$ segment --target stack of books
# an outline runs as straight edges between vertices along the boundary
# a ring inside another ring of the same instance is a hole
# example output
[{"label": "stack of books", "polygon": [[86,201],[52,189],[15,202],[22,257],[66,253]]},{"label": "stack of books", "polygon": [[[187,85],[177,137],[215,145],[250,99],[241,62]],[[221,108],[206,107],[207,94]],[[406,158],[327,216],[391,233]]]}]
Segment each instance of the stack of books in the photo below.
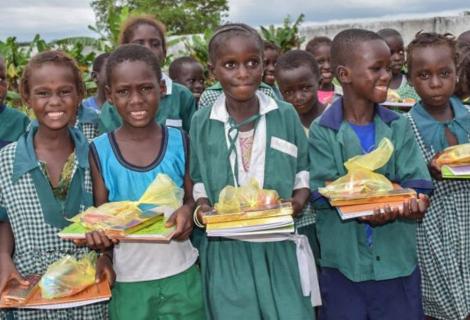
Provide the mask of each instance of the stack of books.
[{"label": "stack of books", "polygon": [[342,220],[346,220],[366,216],[373,215],[376,208],[381,208],[382,213],[384,207],[389,206],[392,208],[402,208],[403,202],[417,197],[415,189],[404,188],[394,183],[394,189],[390,191],[384,192],[350,194],[348,194],[329,198],[330,204],[336,208]]},{"label": "stack of books", "polygon": [[462,144],[448,147],[441,153],[437,159],[437,163],[441,169],[442,177],[448,179],[470,179],[470,144]]},{"label": "stack of books", "polygon": [[203,221],[206,226],[207,235],[211,237],[234,237],[290,234],[294,232],[294,222],[292,216],[293,210],[290,202],[285,202],[270,208],[226,214],[218,214],[214,211],[204,214]]},{"label": "stack of books", "polygon": [[103,280],[102,282],[93,285],[74,295],[66,297],[51,299],[45,299],[42,295],[38,283],[41,278],[41,275],[31,275],[24,278],[29,282],[29,286],[23,286],[15,280],[11,280],[0,296],[0,308],[46,309],[60,309],[76,307],[100,302],[109,300],[111,297],[111,291],[107,280]]}]

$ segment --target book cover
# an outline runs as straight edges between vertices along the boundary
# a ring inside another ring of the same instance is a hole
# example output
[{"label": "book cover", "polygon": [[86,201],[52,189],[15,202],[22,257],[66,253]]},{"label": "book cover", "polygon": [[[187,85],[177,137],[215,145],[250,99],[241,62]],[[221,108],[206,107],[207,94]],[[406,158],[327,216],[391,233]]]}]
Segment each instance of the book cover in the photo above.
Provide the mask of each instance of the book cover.
[{"label": "book cover", "polygon": [[75,307],[91,304],[103,301],[109,300],[111,296],[111,290],[106,279],[99,283],[91,286],[73,296],[58,298],[49,300],[42,297],[40,289],[38,285],[34,286],[32,293],[26,301],[18,301],[6,299],[5,295],[9,291],[8,287],[5,289],[0,298],[0,308],[14,308],[37,309],[59,309]]},{"label": "book cover", "polygon": [[224,230],[228,232],[243,231],[253,231],[264,230],[286,226],[293,224],[293,220],[292,216],[288,215],[289,216],[283,216],[253,219],[234,221],[225,222],[210,224],[206,225],[206,231],[210,232],[218,230]]},{"label": "book cover", "polygon": [[374,203],[377,204],[382,204],[390,202],[404,201],[412,198],[416,198],[417,194],[414,189],[406,188],[402,188],[398,185],[394,185],[395,189],[390,191],[380,193],[364,194],[349,194],[339,197],[330,199],[330,204],[336,207],[341,206],[354,205]]},{"label": "book cover", "polygon": [[[342,220],[346,220],[361,217],[372,215],[374,214],[374,209],[379,207],[381,208],[388,205],[392,208],[397,208],[401,209],[403,205],[403,201],[392,201],[384,203],[379,203],[361,204],[357,205],[341,206],[336,208]],[[385,210],[381,209],[382,213]]]},{"label": "book cover", "polygon": [[441,167],[441,171],[443,178],[450,179],[470,179],[470,165],[444,165]]},{"label": "book cover", "polygon": [[249,211],[227,214],[218,214],[215,212],[211,214],[204,214],[203,219],[204,224],[209,224],[225,222],[246,220],[264,218],[280,216],[292,215],[293,211],[292,206],[290,202],[285,202],[276,207],[263,210]]}]

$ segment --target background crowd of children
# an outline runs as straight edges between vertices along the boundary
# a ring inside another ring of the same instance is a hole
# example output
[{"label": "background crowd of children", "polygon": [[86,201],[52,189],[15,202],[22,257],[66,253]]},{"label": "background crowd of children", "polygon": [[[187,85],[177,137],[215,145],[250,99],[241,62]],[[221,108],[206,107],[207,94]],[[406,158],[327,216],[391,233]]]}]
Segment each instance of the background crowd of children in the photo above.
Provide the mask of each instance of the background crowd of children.
[{"label": "background crowd of children", "polygon": [[[150,16],[135,16],[122,25],[119,47],[115,51],[97,56],[91,73],[98,86],[95,96],[86,97],[82,76],[73,59],[58,50],[36,54],[29,62],[20,81],[21,99],[35,112],[33,122],[22,113],[4,105],[7,88],[4,60],[0,58],[0,293],[9,280],[23,282],[23,275],[43,273],[49,265],[67,253],[80,257],[90,249],[102,252],[97,262],[97,281],[106,278],[113,287],[111,302],[59,310],[0,310],[0,319],[294,319],[411,319],[470,319],[470,180],[443,180],[435,158],[448,146],[470,142],[470,108],[464,104],[470,98],[470,30],[455,39],[452,35],[421,32],[406,46],[397,30],[385,29],[375,32],[358,29],[343,30],[333,40],[320,35],[307,43],[305,50],[282,51],[274,44],[265,42],[254,29],[244,24],[227,24],[215,29],[209,44],[209,70],[216,82],[206,88],[204,66],[190,57],[180,57],[171,62],[168,75],[161,70],[166,54],[165,26]],[[170,244],[122,243],[108,239],[102,232],[87,233],[86,241],[73,243],[56,237],[71,217],[88,207],[114,201],[137,200],[160,172],[169,175],[185,192],[182,206],[171,215],[166,224],[177,228]],[[251,241],[206,236],[201,228],[194,227],[218,200],[219,193],[226,185],[242,186],[254,177],[263,188],[276,190],[282,198],[292,202],[297,233],[289,236]],[[377,171],[392,181],[416,190],[419,198],[404,202],[401,209],[387,207],[366,218],[343,221],[317,189],[346,174],[345,160],[374,150],[383,137],[391,140],[395,148],[390,161]],[[409,113],[397,113],[380,104],[396,95],[416,102]]]}]

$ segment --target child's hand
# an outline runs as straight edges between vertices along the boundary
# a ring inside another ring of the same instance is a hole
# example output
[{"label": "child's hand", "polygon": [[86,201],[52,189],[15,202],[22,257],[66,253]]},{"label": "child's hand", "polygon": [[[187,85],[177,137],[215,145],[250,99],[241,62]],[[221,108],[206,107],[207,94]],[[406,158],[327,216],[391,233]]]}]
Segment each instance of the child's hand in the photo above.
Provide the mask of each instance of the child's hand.
[{"label": "child's hand", "polygon": [[191,207],[187,205],[183,205],[173,213],[167,221],[165,225],[166,227],[177,226],[173,235],[173,239],[178,240],[184,240],[188,239],[193,229],[192,212]]},{"label": "child's hand", "polygon": [[400,218],[411,219],[422,219],[424,216],[426,211],[430,204],[430,200],[428,196],[423,194],[419,194],[418,199],[414,198],[410,200],[403,203],[403,210],[400,210]]},{"label": "child's hand", "polygon": [[374,214],[372,215],[359,218],[359,220],[367,223],[371,225],[372,226],[378,226],[383,225],[389,222],[396,220],[400,213],[398,208],[392,208],[388,205],[384,207],[383,206],[383,211],[382,213],[380,208],[378,208],[374,209]]},{"label": "child's hand", "polygon": [[94,231],[86,233],[86,246],[93,250],[101,251],[107,249],[108,249],[115,244],[119,243],[120,242],[116,239],[111,239],[107,237],[103,231]]},{"label": "child's hand", "polygon": [[441,169],[437,164],[437,159],[440,155],[440,153],[437,153],[431,160],[428,164],[428,168],[431,175],[434,179],[438,180],[442,180],[442,174]]},{"label": "child's hand", "polygon": [[24,280],[22,276],[18,272],[10,256],[6,254],[2,254],[0,257],[0,294],[1,294],[9,281],[13,279],[17,281],[22,285],[28,285],[29,283],[28,281]]},{"label": "child's hand", "polygon": [[96,266],[96,273],[95,280],[97,284],[105,279],[106,278],[111,288],[112,287],[115,281],[116,276],[114,271],[113,268],[112,260],[111,256],[105,253],[100,256],[97,261]]}]

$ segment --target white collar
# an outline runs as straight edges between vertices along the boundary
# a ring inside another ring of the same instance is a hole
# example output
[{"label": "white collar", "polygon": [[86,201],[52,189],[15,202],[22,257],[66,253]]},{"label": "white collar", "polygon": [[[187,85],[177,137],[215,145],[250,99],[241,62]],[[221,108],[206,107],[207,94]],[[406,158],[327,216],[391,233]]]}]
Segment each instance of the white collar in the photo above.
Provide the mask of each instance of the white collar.
[{"label": "white collar", "polygon": [[162,79],[165,83],[166,89],[165,95],[171,95],[172,93],[172,84],[173,82],[170,77],[166,74],[162,72]]},{"label": "white collar", "polygon": [[[225,94],[222,92],[217,98],[212,107],[210,117],[211,120],[216,120],[220,121],[224,123],[228,122],[229,118],[229,115],[226,108],[226,101]],[[264,115],[271,111],[278,109],[278,106],[275,100],[258,89],[256,92],[259,102],[259,111],[260,115]]]}]

